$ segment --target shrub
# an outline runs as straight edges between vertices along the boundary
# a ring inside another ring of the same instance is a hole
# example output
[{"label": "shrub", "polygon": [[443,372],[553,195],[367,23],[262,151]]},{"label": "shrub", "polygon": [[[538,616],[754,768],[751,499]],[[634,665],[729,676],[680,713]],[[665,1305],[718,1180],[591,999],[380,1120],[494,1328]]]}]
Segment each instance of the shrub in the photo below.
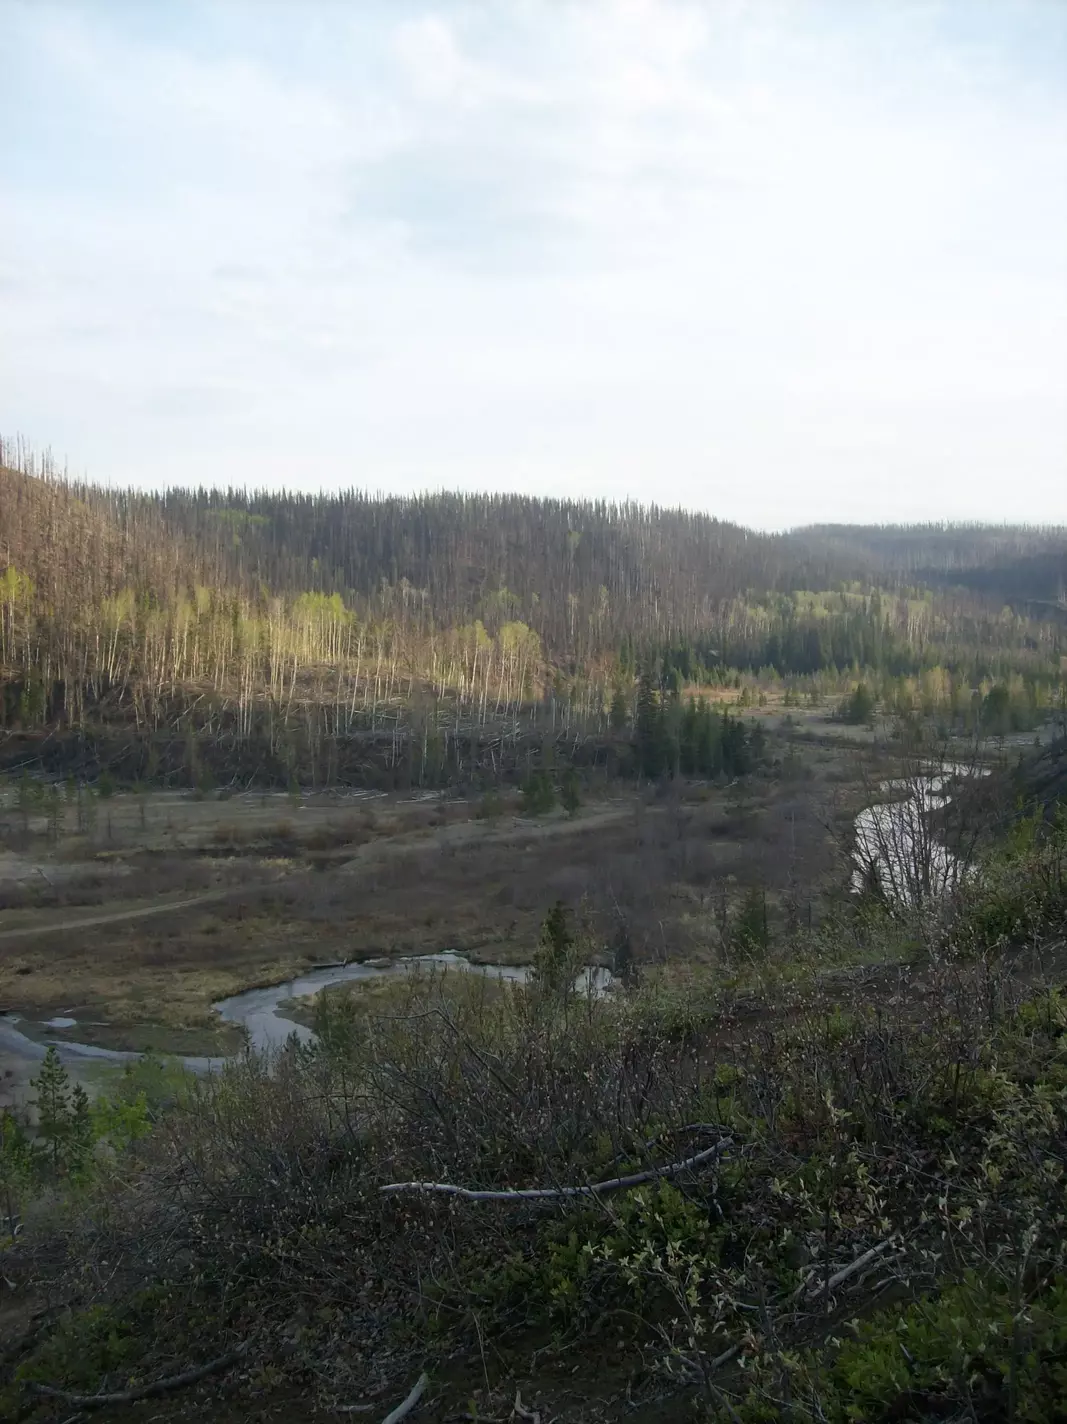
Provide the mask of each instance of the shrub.
[{"label": "shrub", "polygon": [[556,792],[551,779],[547,772],[539,771],[531,774],[523,784],[521,807],[522,814],[530,816],[542,815],[552,810],[556,803]]},{"label": "shrub", "polygon": [[568,815],[574,815],[581,806],[581,790],[579,777],[574,767],[568,767],[562,779],[560,791],[561,804]]},{"label": "shrub", "polygon": [[1005,840],[990,851],[978,865],[976,873],[961,888],[949,938],[956,949],[973,954],[1001,944],[1031,942],[1067,921],[1067,810],[1060,806],[1049,823],[1039,813],[1018,820]]},{"label": "shrub", "polygon": [[477,804],[474,814],[477,819],[496,820],[503,816],[506,808],[503,798],[498,790],[492,789],[485,792]]},{"label": "shrub", "polygon": [[969,1272],[963,1282],[938,1296],[926,1296],[901,1311],[884,1312],[854,1327],[855,1338],[845,1342],[829,1367],[811,1356],[800,1372],[806,1386],[818,1396],[822,1419],[844,1423],[858,1419],[978,1417],[1044,1424],[1067,1416],[1067,1280],[1048,1283],[1036,1293],[1014,1294],[1000,1281]]},{"label": "shrub", "polygon": [[[207,1359],[253,1331],[257,1360],[338,1400],[416,1355],[447,1362],[515,1347],[532,1324],[552,1322],[555,1352],[589,1351],[591,1334],[609,1328],[643,1364],[632,1385],[663,1393],[662,1376],[701,1387],[710,1416],[799,1422],[963,1416],[1054,1420],[1065,1386],[1067,1232],[1067,994],[1031,991],[1008,959],[947,957],[869,1008],[864,984],[843,1004],[830,992],[751,1001],[748,1020],[714,973],[648,972],[638,989],[600,998],[573,990],[585,934],[558,903],[544,920],[532,984],[490,983],[476,975],[398,977],[388,998],[321,997],[314,1045],[291,1044],[269,1062],[252,1054],[187,1087],[148,1137],[136,1115],[125,1158],[117,1126],[114,1170],[70,1197],[65,1218],[36,1216],[19,1238],[20,1250],[37,1253],[42,1294],[111,1307],[117,1281],[125,1297],[166,1285],[168,1312],[144,1326],[154,1353]],[[493,1203],[421,1190],[382,1193],[385,1184],[426,1183],[493,1190],[585,1186],[670,1163],[671,1174],[623,1191]],[[1045,839],[1019,832],[1019,873],[1046,886]],[[44,1338],[31,1369],[91,1382]],[[130,1366],[98,1348],[91,1315],[84,1350],[96,1376]],[[907,1280],[908,1304],[881,1310],[896,1277]],[[716,1143],[717,1161],[677,1167]],[[336,1347],[360,1331],[358,1356]]]},{"label": "shrub", "polygon": [[840,704],[839,715],[842,720],[854,726],[871,722],[875,706],[874,696],[864,682],[860,682],[850,695]]},{"label": "shrub", "polygon": [[748,954],[765,952],[769,946],[770,940],[765,890],[753,885],[746,893],[733,921],[730,938],[735,947]]}]

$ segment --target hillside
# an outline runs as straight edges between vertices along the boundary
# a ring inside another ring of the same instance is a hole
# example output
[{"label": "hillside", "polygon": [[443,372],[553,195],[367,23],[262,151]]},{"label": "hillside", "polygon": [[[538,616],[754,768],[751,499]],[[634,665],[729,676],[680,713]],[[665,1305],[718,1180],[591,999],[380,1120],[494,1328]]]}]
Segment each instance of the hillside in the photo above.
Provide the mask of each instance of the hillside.
[{"label": "hillside", "polygon": [[1061,527],[956,525],[928,525],[868,527],[839,525],[812,526],[794,532],[792,538],[824,547],[830,557],[852,562],[855,569],[880,570],[883,577],[903,579],[925,586],[965,588],[1011,605],[1041,604],[1067,618],[1067,530]]},{"label": "hillside", "polygon": [[[388,1419],[417,1381],[425,1420],[726,1421],[1054,1418],[1062,1394],[1067,861],[1063,739],[1042,747],[1064,716],[1064,622],[1005,594],[1021,563],[1062,558],[1059,531],[809,529],[774,538],[680,510],[442,494],[410,499],[178,490],[156,495],[72,483],[40,468],[0,471],[0,1102],[0,1265],[11,1310],[0,1318],[0,1413],[48,1424],[82,1413],[160,1419],[336,1419],[338,1409]],[[878,856],[906,858],[896,881],[858,841],[863,824],[880,827]]]},{"label": "hillside", "polygon": [[20,471],[0,466],[0,719],[10,729],[103,734],[191,736],[224,728],[234,743],[266,743],[273,766],[280,725],[302,768],[310,745],[392,722],[393,749],[418,726],[460,731],[465,720],[528,719],[551,703],[550,722],[603,731],[613,705],[620,720],[635,716],[637,678],[646,672],[664,692],[689,686],[821,700],[845,696],[862,678],[893,707],[940,706],[956,720],[996,683],[1007,688],[1013,725],[1026,726],[1058,697],[1067,631],[1059,602],[1067,545],[1064,530],[823,527],[773,537],[688,511],[511,496],[436,494],[408,498],[180,489],[154,494],[66,481],[45,462],[23,457]]},{"label": "hillside", "polygon": [[1057,740],[1026,761],[1018,774],[1018,783],[1025,803],[1041,807],[1048,814],[1052,814],[1058,805],[1067,801],[1067,735],[1061,735]]}]

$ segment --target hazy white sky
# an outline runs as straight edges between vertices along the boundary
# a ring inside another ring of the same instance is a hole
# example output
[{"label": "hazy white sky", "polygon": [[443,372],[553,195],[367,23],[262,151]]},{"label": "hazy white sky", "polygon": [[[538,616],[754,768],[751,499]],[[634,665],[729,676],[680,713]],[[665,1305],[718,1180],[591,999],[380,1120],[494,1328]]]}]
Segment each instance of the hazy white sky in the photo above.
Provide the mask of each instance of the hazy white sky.
[{"label": "hazy white sky", "polygon": [[1067,5],[1061,0],[473,0],[469,3],[99,0],[67,5],[0,0],[0,431],[50,445],[80,473],[116,481],[517,490],[686,504],[766,528],[819,519],[994,518],[1067,521]]}]

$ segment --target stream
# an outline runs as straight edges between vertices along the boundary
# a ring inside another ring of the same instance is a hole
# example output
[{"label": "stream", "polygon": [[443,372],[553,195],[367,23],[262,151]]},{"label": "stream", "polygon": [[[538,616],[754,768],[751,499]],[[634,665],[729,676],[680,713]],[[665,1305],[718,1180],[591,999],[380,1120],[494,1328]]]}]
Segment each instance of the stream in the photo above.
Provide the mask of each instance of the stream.
[{"label": "stream", "polygon": [[[866,868],[873,865],[889,894],[907,896],[916,840],[918,836],[932,882],[947,887],[957,873],[955,856],[932,838],[928,822],[929,813],[948,804],[945,787],[959,775],[975,774],[974,768],[948,767],[916,781],[886,781],[879,788],[882,793],[896,798],[865,809],[855,819],[856,842],[853,889],[864,888]],[[532,971],[529,966],[477,965],[453,951],[397,960],[373,960],[316,967],[284,983],[246,990],[213,1004],[222,1021],[243,1027],[249,1048],[260,1053],[279,1049],[293,1035],[304,1044],[314,1040],[312,1030],[288,1017],[280,1010],[288,1000],[308,998],[324,988],[342,983],[407,974],[429,968],[479,974],[524,984]],[[141,1057],[137,1051],[109,1049],[72,1041],[32,1037],[19,1029],[20,1015],[0,1015],[0,1055],[31,1068],[43,1058],[50,1043],[54,1043],[64,1064],[71,1068],[94,1060],[121,1063]],[[588,993],[603,994],[614,981],[608,969],[591,967],[582,971],[576,987]],[[221,1057],[187,1056],[176,1059],[190,1072],[203,1073],[220,1069],[227,1060]],[[76,1028],[75,1019],[56,1018],[35,1026],[39,1029]]]},{"label": "stream", "polygon": [[[288,1000],[308,998],[325,988],[347,982],[399,976],[429,969],[477,973],[497,979],[525,984],[531,972],[530,966],[478,965],[451,951],[397,960],[375,960],[320,966],[280,984],[246,990],[212,1005],[222,1020],[245,1029],[248,1048],[260,1053],[280,1049],[292,1035],[304,1044],[314,1041],[314,1032],[279,1011]],[[65,1040],[33,1038],[18,1029],[19,1015],[0,1015],[0,1051],[33,1064],[41,1061],[51,1043],[57,1047],[61,1061],[68,1067],[89,1060],[123,1063],[143,1056],[136,1051],[111,1049]],[[575,986],[581,991],[598,995],[604,993],[614,981],[609,969],[588,966],[579,976]],[[198,1074],[218,1070],[227,1060],[221,1057],[175,1056],[185,1069]],[[76,1019],[55,1018],[37,1027],[66,1029],[76,1026]]]},{"label": "stream", "polygon": [[947,806],[952,799],[945,790],[955,779],[990,775],[990,768],[948,764],[929,776],[883,781],[879,786],[880,793],[895,799],[866,808],[854,819],[855,841],[852,887],[855,892],[863,891],[872,868],[888,897],[901,902],[914,902],[919,891],[936,895],[952,888],[966,871],[956,855],[935,838],[929,819],[931,813]]}]

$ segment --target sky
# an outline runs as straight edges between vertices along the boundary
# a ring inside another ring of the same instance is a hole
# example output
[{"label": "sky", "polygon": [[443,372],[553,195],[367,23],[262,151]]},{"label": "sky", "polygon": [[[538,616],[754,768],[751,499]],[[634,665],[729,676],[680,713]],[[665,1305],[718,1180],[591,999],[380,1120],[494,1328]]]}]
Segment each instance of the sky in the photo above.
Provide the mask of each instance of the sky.
[{"label": "sky", "polygon": [[0,433],[22,435],[96,481],[156,487],[176,483],[388,490],[486,489],[688,506],[769,530],[809,522],[969,519],[1067,523],[1067,3],[1063,0],[463,0],[417,4],[408,0],[0,1]]}]

